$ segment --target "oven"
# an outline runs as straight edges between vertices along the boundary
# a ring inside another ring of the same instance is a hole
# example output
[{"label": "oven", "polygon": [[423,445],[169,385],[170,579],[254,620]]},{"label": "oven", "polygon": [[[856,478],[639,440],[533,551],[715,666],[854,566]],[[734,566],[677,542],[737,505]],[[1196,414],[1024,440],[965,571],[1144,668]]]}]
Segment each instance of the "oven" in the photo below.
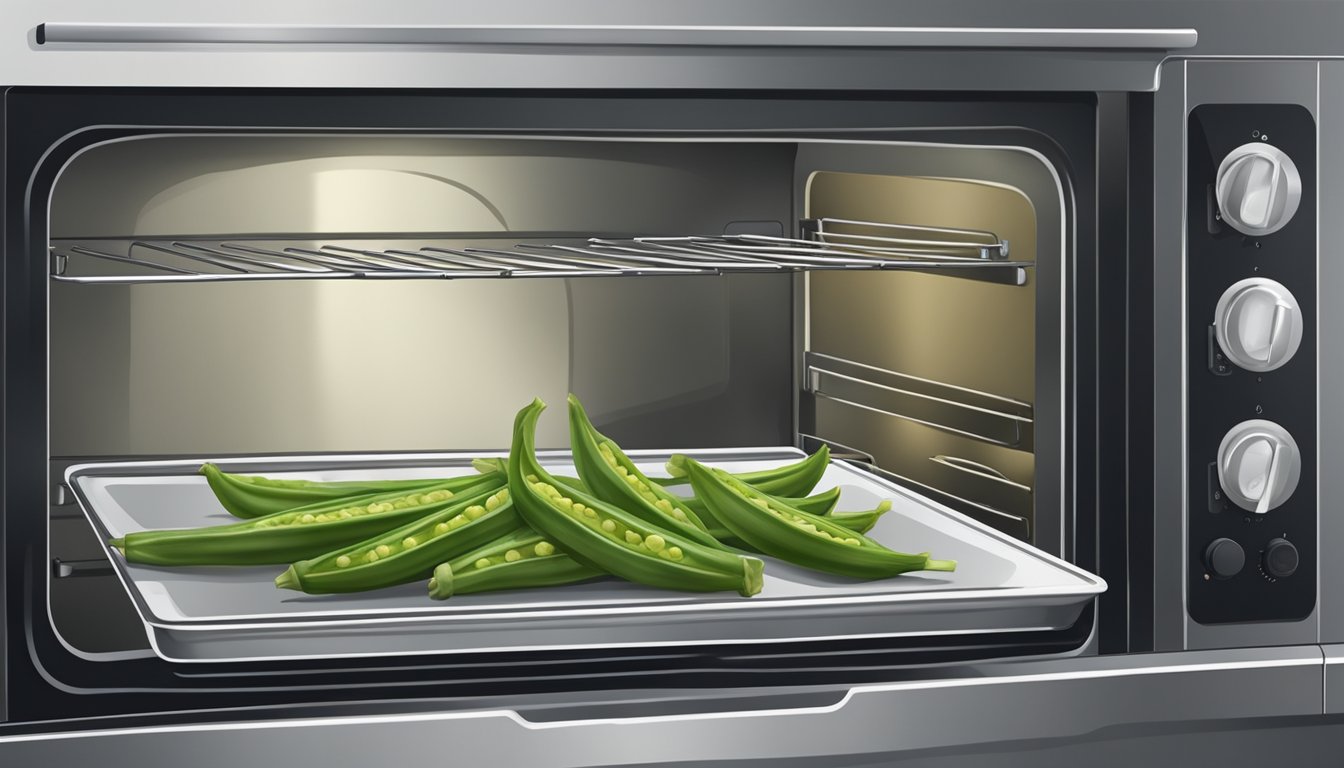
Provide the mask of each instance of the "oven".
[{"label": "oven", "polygon": [[[506,764],[978,764],[1150,759],[1197,745],[1211,758],[1269,754],[1284,736],[1313,749],[1339,734],[1330,684],[1344,630],[1329,545],[1344,535],[1327,510],[1343,494],[1329,461],[1344,428],[1330,399],[1344,376],[1329,288],[1344,282],[1318,245],[1344,182],[1344,159],[1325,137],[1344,117],[1344,67],[1239,46],[1236,29],[1174,14],[1136,28],[1107,17],[1034,25],[902,23],[853,7],[854,23],[744,24],[722,8],[684,16],[573,7],[577,20],[520,5],[499,19],[419,9],[414,22],[390,27],[353,12],[324,25],[252,7],[238,19],[105,24],[88,8],[57,14],[25,7],[4,104],[4,431],[1,755],[66,762],[114,753],[137,765],[189,754],[204,764],[454,753]],[[565,397],[580,397],[594,426],[652,477],[677,453],[738,472],[775,468],[825,449],[831,458],[817,491],[839,487],[842,511],[892,505],[869,534],[879,543],[952,553],[958,570],[870,581],[820,575],[766,558],[764,589],[754,598],[654,590],[614,579],[429,601],[423,580],[354,595],[289,595],[270,584],[283,565],[167,567],[131,562],[114,544],[138,530],[230,523],[198,469],[310,481],[468,476],[509,455],[514,413],[537,397],[549,403],[535,435],[541,461],[559,475],[573,469]],[[177,18],[145,3],[146,22]]]}]

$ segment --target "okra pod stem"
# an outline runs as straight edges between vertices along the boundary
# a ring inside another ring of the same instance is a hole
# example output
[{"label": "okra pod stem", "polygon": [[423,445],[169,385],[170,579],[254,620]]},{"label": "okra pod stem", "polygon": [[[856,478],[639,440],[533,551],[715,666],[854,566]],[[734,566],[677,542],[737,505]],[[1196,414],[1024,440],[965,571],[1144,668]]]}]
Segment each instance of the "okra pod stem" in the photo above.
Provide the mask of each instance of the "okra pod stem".
[{"label": "okra pod stem", "polygon": [[284,564],[318,556],[331,550],[364,540],[435,512],[453,503],[455,486],[464,492],[497,490],[505,484],[503,477],[472,476],[474,482],[465,488],[455,480],[408,494],[388,493],[362,497],[354,505],[345,500],[324,502],[232,524],[204,528],[140,531],[113,540],[109,543],[121,551],[129,562],[159,565],[235,565]]},{"label": "okra pod stem", "polygon": [[892,508],[892,503],[888,500],[883,500],[873,510],[849,511],[833,511],[825,516],[830,520],[844,527],[859,533],[866,533],[874,527],[880,517]]},{"label": "okra pod stem", "polygon": [[931,561],[927,553],[908,554],[892,551],[879,543],[823,517],[802,512],[769,495],[762,493],[725,472],[691,461],[686,464],[692,485],[697,493],[733,533],[760,551],[807,568],[864,579],[882,578],[919,570],[951,571],[955,569],[955,561]]},{"label": "okra pod stem", "polygon": [[558,548],[544,536],[526,527],[520,527],[508,534],[485,545],[437,566],[427,585],[430,598],[445,599],[454,595],[489,591],[564,585],[605,575],[602,571],[583,565]]},{"label": "okra pod stem", "polygon": [[278,587],[298,590],[311,594],[347,593],[371,590],[419,580],[429,575],[437,564],[491,541],[521,525],[506,487],[459,499],[438,511],[390,531],[319,557],[294,563],[274,581]]},{"label": "okra pod stem", "polygon": [[763,564],[758,558],[744,557],[697,543],[680,533],[662,528],[582,491],[565,486],[543,469],[534,454],[535,425],[545,403],[536,400],[520,411],[515,422],[508,474],[510,491],[526,523],[584,564],[634,582],[663,588],[693,591],[735,590],[746,597],[760,591],[763,579]]}]

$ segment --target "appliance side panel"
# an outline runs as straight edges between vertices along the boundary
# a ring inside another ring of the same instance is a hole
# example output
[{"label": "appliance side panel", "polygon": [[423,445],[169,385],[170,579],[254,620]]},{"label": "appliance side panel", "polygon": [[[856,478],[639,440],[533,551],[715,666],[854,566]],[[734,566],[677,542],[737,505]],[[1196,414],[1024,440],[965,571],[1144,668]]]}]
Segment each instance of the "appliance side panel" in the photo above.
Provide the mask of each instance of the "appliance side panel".
[{"label": "appliance side panel", "polygon": [[[0,562],[0,723],[8,719],[8,698],[7,675],[8,656],[5,615],[7,617],[6,582],[8,567]],[[8,204],[7,183],[0,183],[0,250],[0,256],[9,254],[9,242],[6,231]],[[8,110],[8,89],[0,95],[0,148],[7,148]],[[0,501],[0,553],[5,552],[5,535],[7,512],[2,501]],[[3,402],[7,392],[8,370],[0,363],[0,412],[3,412]],[[8,171],[7,151],[0,151],[0,179],[5,179]],[[5,270],[0,267],[0,305],[6,301],[5,280]],[[7,360],[5,348],[7,333],[0,332],[0,361]],[[3,452],[8,441],[0,435],[0,467],[6,466]],[[8,306],[0,306],[0,318],[6,317]],[[0,489],[4,483],[4,476],[0,473]],[[0,431],[4,426],[0,422]]]},{"label": "appliance side panel", "polygon": [[1153,520],[1154,650],[1176,650],[1185,647],[1183,593],[1185,537],[1184,504],[1184,353],[1183,335],[1173,330],[1184,327],[1184,174],[1186,61],[1165,64],[1162,71],[1162,86],[1154,98],[1154,184],[1153,301],[1153,449],[1154,475]]},{"label": "appliance side panel", "polygon": [[[1184,474],[1184,485],[1180,496],[1164,496],[1165,502],[1173,509],[1182,508],[1182,553],[1173,560],[1184,562],[1180,582],[1159,585],[1159,589],[1186,591],[1181,617],[1184,628],[1184,646],[1188,648],[1212,648],[1316,642],[1318,635],[1319,603],[1314,602],[1312,609],[1301,620],[1247,621],[1235,623],[1200,623],[1190,614],[1193,604],[1189,579],[1200,575],[1189,569],[1204,569],[1203,563],[1191,562],[1190,546],[1199,543],[1188,540],[1195,515],[1207,516],[1213,513],[1206,507],[1192,509],[1196,483],[1207,484],[1207,478],[1190,477],[1193,445],[1208,443],[1209,434],[1191,434],[1190,427],[1195,421],[1191,407],[1195,376],[1201,377],[1201,382],[1211,374],[1206,370],[1193,370],[1192,351],[1184,329],[1195,322],[1190,316],[1196,303],[1196,292],[1202,297],[1207,290],[1207,285],[1196,286],[1193,279],[1195,250],[1189,239],[1195,230],[1190,228],[1190,217],[1206,215],[1206,211],[1188,210],[1188,185],[1212,184],[1212,179],[1186,178],[1179,198],[1168,214],[1168,221],[1174,220],[1177,211],[1185,211],[1182,226],[1186,239],[1180,252],[1182,290],[1179,304],[1181,317],[1177,318],[1172,307],[1163,307],[1160,311],[1171,315],[1157,325],[1158,332],[1183,339],[1182,357],[1172,359],[1173,367],[1159,366],[1159,377],[1172,378],[1175,371],[1182,371],[1181,404],[1182,417],[1171,429],[1180,431],[1181,460],[1179,464],[1163,466],[1162,470]],[[1282,114],[1282,109],[1276,110],[1258,105],[1299,105],[1315,118],[1317,114],[1318,64],[1314,61],[1236,61],[1232,62],[1192,61],[1187,66],[1185,109],[1179,117],[1183,134],[1189,133],[1188,115],[1203,105],[1243,105],[1234,110],[1236,115],[1256,115],[1252,122],[1262,114]],[[1267,415],[1279,415],[1273,410],[1277,405],[1282,413],[1289,410],[1280,399],[1270,399],[1270,373],[1265,378]],[[1238,411],[1227,411],[1233,404],[1230,399],[1228,404],[1219,406],[1219,417],[1226,416],[1228,428],[1236,423]],[[1303,557],[1304,567],[1297,576],[1314,579],[1318,576],[1306,570],[1317,554],[1313,551],[1310,557]],[[1266,251],[1272,256],[1284,241],[1283,237],[1271,241],[1267,235],[1264,239]],[[1256,568],[1257,554],[1253,549],[1246,552],[1247,572]],[[1159,272],[1158,283],[1163,285],[1175,276],[1174,264],[1170,272]],[[1272,265],[1274,274],[1287,274],[1290,265],[1286,262]],[[1303,192],[1304,204],[1317,199],[1314,187]],[[1191,136],[1183,135],[1180,147],[1187,152],[1192,151]],[[1180,173],[1189,175],[1187,161],[1175,164]],[[1207,243],[1202,242],[1199,258],[1209,258]],[[1276,513],[1272,511],[1260,520],[1272,524]],[[1310,155],[1309,138],[1307,147],[1292,147],[1300,153]],[[1300,354],[1315,356],[1316,349],[1307,349],[1305,344]],[[1200,274],[1210,273],[1209,264],[1200,264]],[[1308,169],[1304,178],[1315,178],[1315,167]],[[1241,596],[1252,593],[1242,586],[1235,588]],[[1219,126],[1220,130],[1242,129],[1240,123],[1235,126]],[[1313,231],[1306,241],[1314,246],[1317,241]],[[1253,613],[1262,613],[1261,607],[1248,609]],[[1280,135],[1273,139],[1281,142],[1288,137]],[[1279,378],[1290,375],[1286,368]],[[1228,582],[1230,591],[1236,582]],[[1226,150],[1218,148],[1219,157]],[[1284,595],[1297,592],[1288,589]],[[1249,542],[1257,537],[1246,537]],[[1278,515],[1289,514],[1281,510]]]},{"label": "appliance side panel", "polygon": [[[1318,340],[1323,337],[1327,341],[1318,344],[1318,456],[1326,457],[1319,478],[1319,535],[1322,555],[1328,555],[1334,546],[1344,543],[1344,515],[1338,514],[1344,506],[1344,473],[1330,470],[1344,455],[1344,345],[1333,342],[1344,327],[1344,263],[1338,254],[1326,253],[1317,259],[1318,283],[1318,306]],[[1318,114],[1319,199],[1319,221],[1336,224],[1344,214],[1344,61],[1321,62]],[[1344,585],[1344,558],[1327,556],[1319,558],[1320,640],[1323,644],[1344,642],[1344,590],[1336,585]],[[1326,229],[1318,224],[1318,244],[1324,232],[1327,242],[1335,236],[1333,227]]]}]

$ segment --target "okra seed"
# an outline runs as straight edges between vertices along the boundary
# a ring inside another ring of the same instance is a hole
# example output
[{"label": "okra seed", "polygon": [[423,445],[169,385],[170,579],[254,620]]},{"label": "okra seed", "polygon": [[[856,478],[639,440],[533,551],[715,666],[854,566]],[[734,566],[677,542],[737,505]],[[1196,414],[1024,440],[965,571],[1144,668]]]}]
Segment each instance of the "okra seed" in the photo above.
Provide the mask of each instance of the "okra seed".
[{"label": "okra seed", "polygon": [[407,549],[415,547],[419,543],[415,537],[406,537],[402,542],[402,546]]},{"label": "okra seed", "polygon": [[379,558],[379,554],[375,551],[370,551],[366,556],[366,560],[371,563],[376,562]]},{"label": "okra seed", "polygon": [[515,549],[510,549],[505,554],[505,562],[514,562],[522,558],[522,555]]},{"label": "okra seed", "polygon": [[555,501],[555,506],[556,506],[564,511],[571,511],[573,504],[572,500],[566,498],[562,498]]},{"label": "okra seed", "polygon": [[640,545],[642,542],[642,538],[636,531],[625,531],[625,540],[632,545]]},{"label": "okra seed", "polygon": [[586,507],[581,503],[574,502],[572,506],[572,510],[575,515],[582,515]]},{"label": "okra seed", "polygon": [[629,474],[628,470],[624,467],[619,465],[614,468],[617,474],[623,477],[627,477]]},{"label": "okra seed", "polygon": [[589,519],[597,519],[597,512],[590,507],[585,507],[583,511],[584,516]]},{"label": "okra seed", "polygon": [[339,515],[340,519],[348,519],[352,516],[350,511],[346,510],[340,510]]},{"label": "okra seed", "polygon": [[660,499],[654,502],[654,506],[661,510],[670,514],[673,510],[672,504],[665,499]]},{"label": "okra seed", "polygon": [[393,503],[394,509],[403,509],[408,508],[412,505],[404,500],[399,500]]},{"label": "okra seed", "polygon": [[390,546],[384,545],[379,545],[375,550],[379,557],[384,557],[388,556],[391,552]]},{"label": "okra seed", "polygon": [[534,484],[538,482],[538,477],[534,474],[530,474],[525,477],[527,481]]},{"label": "okra seed", "polygon": [[500,503],[499,500],[494,496],[490,496],[486,501],[484,506],[487,511],[492,511],[498,507]]},{"label": "okra seed", "polygon": [[441,522],[435,526],[434,531],[435,535],[441,535],[445,533],[449,530],[449,524]]},{"label": "okra seed", "polygon": [[473,505],[466,508],[465,513],[468,518],[474,520],[479,518],[486,513],[486,508],[479,505]]},{"label": "okra seed", "polygon": [[679,509],[674,509],[672,512],[673,517],[681,522],[689,522],[689,519],[683,511]]},{"label": "okra seed", "polygon": [[467,518],[462,514],[458,514],[448,521],[450,527],[455,528],[459,527],[467,523]]},{"label": "okra seed", "polygon": [[489,558],[480,558],[474,564],[476,568],[480,569],[488,567],[490,564]]},{"label": "okra seed", "polygon": [[859,546],[861,542],[856,538],[848,538],[844,540],[846,544],[853,546]]},{"label": "okra seed", "polygon": [[650,551],[657,552],[663,549],[665,545],[665,541],[659,534],[653,534],[644,539],[644,544]]},{"label": "okra seed", "polygon": [[537,556],[545,557],[553,554],[555,550],[554,546],[545,540],[536,544],[534,548],[534,551]]},{"label": "okra seed", "polygon": [[616,531],[616,523],[612,520],[609,519],[602,521],[601,526],[603,530],[610,533]]},{"label": "okra seed", "polygon": [[683,556],[683,552],[679,547],[673,546],[668,549],[667,552],[670,558],[674,560],[680,560]]},{"label": "okra seed", "polygon": [[302,515],[300,519],[301,523],[312,523],[315,519],[314,515],[307,513]]},{"label": "okra seed", "polygon": [[413,506],[417,506],[425,502],[425,498],[419,494],[412,494],[405,497],[406,501]]},{"label": "okra seed", "polygon": [[348,567],[351,563],[351,558],[346,555],[342,555],[337,558],[336,563],[337,567],[343,568]]}]

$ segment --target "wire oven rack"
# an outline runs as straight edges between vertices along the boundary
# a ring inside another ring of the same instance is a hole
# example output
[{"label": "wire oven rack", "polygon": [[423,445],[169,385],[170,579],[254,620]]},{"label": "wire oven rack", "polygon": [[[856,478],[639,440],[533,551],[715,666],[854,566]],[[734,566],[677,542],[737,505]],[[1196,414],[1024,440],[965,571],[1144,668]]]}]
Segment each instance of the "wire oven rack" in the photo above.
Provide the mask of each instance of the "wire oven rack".
[{"label": "wire oven rack", "polygon": [[[193,238],[53,241],[51,273],[54,280],[77,283],[140,283],[352,278],[405,279],[451,279],[509,277],[589,277],[635,275],[677,275],[814,270],[908,270],[952,275],[1023,286],[1033,262],[1008,260],[1008,243],[992,232],[825,218],[800,221],[801,238],[748,234],[729,234],[710,236],[554,237],[545,242],[518,242],[510,248],[467,246],[461,234],[420,239],[316,238],[237,237],[226,239]],[[496,233],[493,238],[540,239],[521,233]]]}]

